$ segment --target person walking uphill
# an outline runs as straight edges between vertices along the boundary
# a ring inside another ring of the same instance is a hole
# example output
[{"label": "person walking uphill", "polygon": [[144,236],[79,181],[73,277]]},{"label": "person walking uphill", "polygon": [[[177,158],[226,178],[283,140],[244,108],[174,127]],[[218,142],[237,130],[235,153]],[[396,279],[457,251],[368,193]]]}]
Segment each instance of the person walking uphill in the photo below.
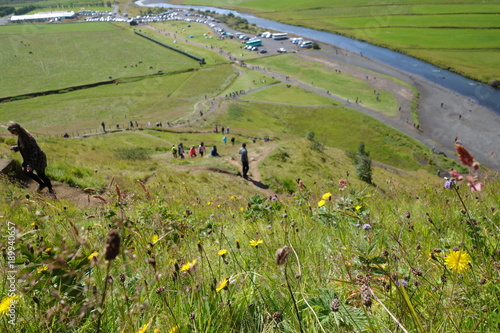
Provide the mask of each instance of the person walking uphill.
[{"label": "person walking uphill", "polygon": [[239,153],[241,156],[242,168],[242,172],[243,178],[248,179],[249,162],[248,157],[248,152],[246,148],[246,142],[242,143],[242,147],[240,148]]},{"label": "person walking uphill", "polygon": [[[19,151],[23,158],[22,168],[26,175],[28,176],[39,184],[38,193],[47,187],[50,194],[55,194],[50,179],[45,174],[45,170],[47,166],[47,160],[45,154],[38,145],[34,137],[25,129],[19,124],[15,122],[8,122],[7,127],[8,131],[18,137],[18,141],[16,146],[11,146],[11,150],[15,152]],[[32,172],[36,170],[36,174]]]}]

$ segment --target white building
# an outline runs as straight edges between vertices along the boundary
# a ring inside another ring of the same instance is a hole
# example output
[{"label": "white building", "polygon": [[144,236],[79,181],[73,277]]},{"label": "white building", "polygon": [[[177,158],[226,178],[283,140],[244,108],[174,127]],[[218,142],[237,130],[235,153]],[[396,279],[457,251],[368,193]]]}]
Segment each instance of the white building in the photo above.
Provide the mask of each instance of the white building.
[{"label": "white building", "polygon": [[33,14],[25,15],[15,15],[11,16],[10,21],[16,22],[23,21],[33,21],[37,20],[39,21],[43,20],[60,19],[70,19],[75,18],[75,14],[74,11],[56,11],[52,12],[41,12]]}]

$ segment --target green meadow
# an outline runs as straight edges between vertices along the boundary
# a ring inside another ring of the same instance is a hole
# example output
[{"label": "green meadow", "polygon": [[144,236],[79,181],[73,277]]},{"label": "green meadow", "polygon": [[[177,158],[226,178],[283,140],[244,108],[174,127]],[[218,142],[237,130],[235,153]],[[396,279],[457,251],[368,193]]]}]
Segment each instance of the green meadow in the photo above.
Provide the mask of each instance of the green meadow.
[{"label": "green meadow", "polygon": [[[25,26],[0,27],[5,52],[8,77],[1,76],[1,96],[15,96],[53,89],[59,93],[0,102],[0,124],[15,119],[33,134],[48,158],[47,174],[54,183],[57,197],[35,191],[21,175],[22,157],[9,149],[17,140],[3,128],[0,134],[0,157],[15,160],[14,169],[0,177],[0,218],[5,236],[0,239],[4,271],[0,285],[0,332],[98,333],[105,332],[157,333],[212,332],[438,332],[495,332],[500,328],[498,275],[500,271],[498,174],[481,167],[477,172],[453,159],[434,154],[428,147],[343,103],[345,98],[361,97],[363,105],[387,116],[397,115],[395,97],[385,90],[376,102],[370,82],[346,73],[347,64],[340,73],[330,66],[300,59],[292,54],[246,59],[247,67],[230,62],[218,51],[239,52],[238,41],[212,41],[198,24],[187,27],[164,24],[141,30],[159,40],[208,59],[204,66],[189,58],[135,35],[128,26],[89,24],[45,25],[24,37]],[[186,150],[203,142],[207,148],[206,156],[174,158],[171,147],[182,142]],[[247,142],[250,165],[250,180],[242,179],[239,147]],[[443,176],[452,168],[479,179],[458,180],[445,188]],[[255,66],[269,68],[300,83],[292,86],[268,73],[251,69]],[[115,82],[74,91],[69,88],[108,80],[110,75]],[[372,182],[362,181],[367,171],[359,166],[368,159]],[[217,145],[220,157],[207,156],[212,147]],[[22,70],[11,61],[22,53]],[[472,191],[470,183],[482,183],[482,191]],[[65,50],[59,40],[74,46]],[[220,134],[221,127],[230,128],[230,133]],[[235,137],[235,145],[221,140]],[[41,48],[32,50],[18,41]],[[107,133],[101,129],[101,120],[107,124]],[[196,38],[180,38],[191,32]]]},{"label": "green meadow", "polygon": [[[199,0],[188,4],[210,5],[252,12],[259,16],[289,24],[337,33],[402,52],[445,68],[450,67],[458,73],[487,83],[500,77],[498,57],[494,57],[485,64],[483,54],[498,51],[500,36],[498,30],[500,22],[496,17],[500,7],[497,1],[486,1],[475,4],[467,4],[454,1],[443,1],[439,2],[407,0],[396,4],[383,1],[370,1],[362,0],[346,3],[335,1],[326,3],[320,0],[304,2],[300,1],[239,1]],[[463,53],[467,54],[468,64],[464,64],[461,58]],[[179,0],[174,3],[185,3]],[[425,52],[431,48],[433,52]]]},{"label": "green meadow", "polygon": [[77,23],[61,25],[24,25],[0,27],[0,44],[7,46],[2,53],[4,67],[0,81],[0,96],[2,97],[67,88],[75,86],[132,77],[156,74],[160,71],[164,72],[183,71],[199,67],[197,62],[178,53],[150,42],[136,35],[126,26],[101,23]]}]

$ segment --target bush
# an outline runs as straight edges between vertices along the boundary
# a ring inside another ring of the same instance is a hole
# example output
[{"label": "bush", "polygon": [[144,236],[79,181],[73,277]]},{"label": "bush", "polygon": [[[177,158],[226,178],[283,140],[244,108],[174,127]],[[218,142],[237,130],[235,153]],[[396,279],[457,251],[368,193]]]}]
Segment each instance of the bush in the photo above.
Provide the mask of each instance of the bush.
[{"label": "bush", "polygon": [[359,179],[369,184],[372,184],[372,165],[371,160],[369,157],[369,152],[366,151],[364,143],[360,143],[358,148],[358,152],[355,158],[356,170],[357,175]]}]

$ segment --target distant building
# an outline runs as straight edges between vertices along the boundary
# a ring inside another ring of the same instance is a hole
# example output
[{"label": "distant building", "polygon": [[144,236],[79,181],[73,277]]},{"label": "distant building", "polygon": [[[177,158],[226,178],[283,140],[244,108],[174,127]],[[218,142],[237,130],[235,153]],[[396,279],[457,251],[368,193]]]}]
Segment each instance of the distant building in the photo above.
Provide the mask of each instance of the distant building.
[{"label": "distant building", "polygon": [[52,20],[59,19],[57,20],[66,19],[72,19],[76,17],[75,12],[73,11],[56,11],[52,12],[41,12],[33,14],[25,15],[15,15],[11,16],[10,21],[14,22],[27,21],[43,21]]}]

